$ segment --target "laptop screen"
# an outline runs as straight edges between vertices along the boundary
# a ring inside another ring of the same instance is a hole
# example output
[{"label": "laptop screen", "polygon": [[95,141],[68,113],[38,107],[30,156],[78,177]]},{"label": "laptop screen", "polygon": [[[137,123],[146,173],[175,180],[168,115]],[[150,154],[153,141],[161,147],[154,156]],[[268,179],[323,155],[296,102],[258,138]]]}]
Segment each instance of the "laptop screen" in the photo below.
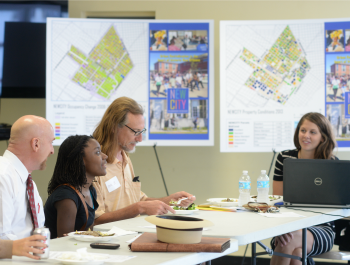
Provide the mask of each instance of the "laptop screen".
[{"label": "laptop screen", "polygon": [[350,161],[329,160],[313,159],[287,159],[284,161],[283,178],[283,188],[284,202],[292,204],[301,204],[313,206],[318,205],[327,205],[331,206],[338,205],[350,205]]}]

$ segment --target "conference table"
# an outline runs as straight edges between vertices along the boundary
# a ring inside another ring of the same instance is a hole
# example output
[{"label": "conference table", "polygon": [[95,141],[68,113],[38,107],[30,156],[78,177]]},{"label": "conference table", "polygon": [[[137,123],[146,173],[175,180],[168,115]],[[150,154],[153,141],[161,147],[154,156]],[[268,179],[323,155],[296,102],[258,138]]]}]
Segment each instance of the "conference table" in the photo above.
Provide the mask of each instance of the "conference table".
[{"label": "conference table", "polygon": [[[51,240],[50,245],[50,251],[74,251],[81,248],[87,248],[87,252],[92,253],[99,253],[115,255],[137,256],[121,263],[127,265],[142,264],[146,265],[151,264],[173,265],[177,264],[186,265],[197,264],[224,256],[237,251],[239,246],[248,244],[252,244],[252,264],[256,264],[256,256],[268,253],[272,254],[269,249],[262,246],[265,251],[260,253],[256,253],[256,244],[261,240],[300,229],[303,229],[305,237],[304,247],[305,251],[301,260],[306,265],[306,229],[307,227],[331,221],[350,215],[350,209],[317,208],[281,208],[281,213],[288,213],[292,212],[305,216],[303,217],[266,217],[254,212],[243,211],[235,212],[201,211],[196,211],[191,216],[212,221],[215,225],[204,231],[202,236],[231,238],[231,247],[222,253],[192,253],[184,252],[180,253],[168,252],[130,252],[127,241],[135,237],[135,235],[130,235],[122,236],[112,240],[111,243],[117,243],[122,246],[117,250],[95,249],[90,248],[90,242],[81,242],[68,237]],[[134,218],[95,226],[93,230],[103,231],[107,231],[111,229],[115,226],[124,230],[140,232],[157,232],[153,225],[145,220],[146,215]],[[27,264],[29,265],[41,263],[45,264],[52,263],[52,260],[46,260],[36,261],[23,257],[15,257],[11,259],[0,260],[0,264]],[[273,252],[273,255],[279,255],[279,253]]]},{"label": "conference table", "polygon": [[[350,209],[320,208],[285,208],[283,207],[279,210],[283,213],[296,213],[305,217],[266,217],[250,211],[227,212],[211,211],[196,211],[190,216],[211,221],[215,224],[207,230],[203,231],[203,236],[214,237],[223,237],[237,240],[239,246],[248,244],[252,244],[252,264],[255,265],[257,256],[265,254],[272,254],[270,250],[259,242],[259,241],[283,234],[301,229],[303,230],[303,254],[301,260],[303,264],[306,264],[307,255],[306,250],[306,228],[312,226],[336,220],[350,215]],[[155,233],[156,229],[152,227],[150,223],[145,220],[145,216],[141,216],[135,218],[114,222],[104,224],[95,226],[93,230],[100,231],[108,231],[114,226],[130,231],[145,232],[151,232]],[[257,243],[264,248],[264,252],[260,253],[256,253],[256,245]],[[274,255],[285,256],[281,253],[273,252]]]},{"label": "conference table", "polygon": [[[99,253],[112,255],[135,256],[135,257],[120,263],[114,263],[107,262],[104,264],[140,265],[138,264],[147,265],[179,265],[177,264],[188,265],[198,264],[227,255],[238,250],[238,240],[232,239],[230,243],[230,247],[222,253],[208,253],[178,252],[130,252],[127,241],[133,239],[136,235],[125,235],[108,242],[120,244],[120,248],[115,250],[101,249],[94,249],[90,247],[91,242],[86,242],[76,241],[75,239],[67,237],[50,240],[50,251],[75,251],[82,248],[87,248],[87,253]],[[24,257],[13,257],[13,259],[4,259],[0,260],[0,265],[14,265],[27,264],[25,265],[51,264],[58,261],[50,259],[43,259],[39,261],[34,260]],[[74,263],[78,265],[80,263]]]}]

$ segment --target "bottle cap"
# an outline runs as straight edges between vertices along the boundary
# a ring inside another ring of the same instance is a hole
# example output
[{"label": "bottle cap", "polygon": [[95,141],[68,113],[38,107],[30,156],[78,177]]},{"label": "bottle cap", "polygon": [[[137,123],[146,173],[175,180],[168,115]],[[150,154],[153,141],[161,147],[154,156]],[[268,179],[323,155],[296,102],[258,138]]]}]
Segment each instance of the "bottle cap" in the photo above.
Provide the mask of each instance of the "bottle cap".
[{"label": "bottle cap", "polygon": [[261,174],[266,174],[266,170],[261,170]]},{"label": "bottle cap", "polygon": [[244,172],[243,170],[243,174],[248,174],[248,171],[245,170]]}]

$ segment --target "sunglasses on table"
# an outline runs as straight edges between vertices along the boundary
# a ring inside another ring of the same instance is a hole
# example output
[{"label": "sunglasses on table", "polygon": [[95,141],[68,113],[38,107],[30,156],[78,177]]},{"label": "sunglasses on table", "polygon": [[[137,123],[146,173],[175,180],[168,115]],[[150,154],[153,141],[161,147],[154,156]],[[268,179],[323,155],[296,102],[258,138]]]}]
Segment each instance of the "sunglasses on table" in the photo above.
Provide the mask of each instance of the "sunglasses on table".
[{"label": "sunglasses on table", "polygon": [[128,126],[126,124],[125,126],[131,130],[133,133],[134,131],[134,136],[138,136],[143,133],[146,132],[146,128],[145,128],[140,131],[136,131]]},{"label": "sunglasses on table", "polygon": [[280,211],[277,207],[271,206],[270,206],[266,203],[249,202],[248,204],[248,208],[249,207],[260,213],[276,213]]}]

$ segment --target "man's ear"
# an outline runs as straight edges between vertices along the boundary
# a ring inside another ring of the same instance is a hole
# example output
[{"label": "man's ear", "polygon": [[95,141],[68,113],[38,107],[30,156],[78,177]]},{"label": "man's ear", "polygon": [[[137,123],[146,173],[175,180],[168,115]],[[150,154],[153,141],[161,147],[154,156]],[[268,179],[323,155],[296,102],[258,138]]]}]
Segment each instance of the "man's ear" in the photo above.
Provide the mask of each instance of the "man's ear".
[{"label": "man's ear", "polygon": [[40,147],[40,142],[39,138],[33,138],[31,141],[31,145],[32,149],[34,152],[38,152],[38,151]]},{"label": "man's ear", "polygon": [[118,134],[119,132],[119,126],[117,126],[119,125],[115,126],[113,132],[114,134]]}]

